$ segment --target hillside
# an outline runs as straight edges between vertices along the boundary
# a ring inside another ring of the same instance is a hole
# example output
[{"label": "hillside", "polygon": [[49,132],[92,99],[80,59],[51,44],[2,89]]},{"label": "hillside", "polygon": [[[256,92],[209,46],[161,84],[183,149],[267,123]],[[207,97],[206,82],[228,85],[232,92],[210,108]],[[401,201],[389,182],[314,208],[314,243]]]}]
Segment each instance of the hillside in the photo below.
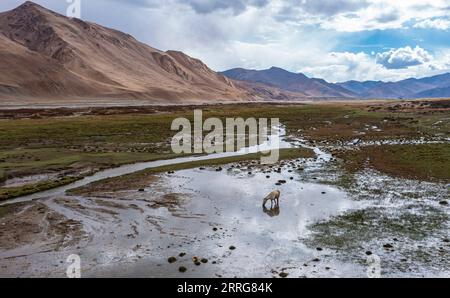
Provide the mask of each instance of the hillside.
[{"label": "hillside", "polygon": [[0,98],[50,97],[59,99],[72,97],[95,98],[146,99],[156,102],[221,101],[252,100],[251,95],[245,90],[235,86],[231,80],[213,71],[200,61],[180,52],[172,51],[164,52],[153,48],[136,40],[130,35],[92,23],[66,17],[46,9],[32,2],[27,2],[11,11],[0,13],[0,90]]},{"label": "hillside", "polygon": [[328,83],[324,80],[320,79],[309,78],[303,74],[299,73],[293,73],[277,67],[273,67],[265,70],[249,70],[238,68],[222,72],[222,74],[232,79],[242,81],[262,84],[280,89],[285,91],[294,92],[307,97],[352,97],[356,95],[354,93],[340,86]]}]

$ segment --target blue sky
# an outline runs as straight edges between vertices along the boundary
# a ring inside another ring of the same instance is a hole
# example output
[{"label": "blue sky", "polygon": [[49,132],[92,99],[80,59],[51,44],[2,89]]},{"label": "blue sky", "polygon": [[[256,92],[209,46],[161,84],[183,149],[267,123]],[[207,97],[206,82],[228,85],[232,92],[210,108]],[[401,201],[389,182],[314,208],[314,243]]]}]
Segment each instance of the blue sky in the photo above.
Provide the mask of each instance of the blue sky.
[{"label": "blue sky", "polygon": [[[201,59],[215,70],[224,70],[235,67],[261,69],[277,66],[295,72],[302,72],[310,76],[323,78],[333,82],[349,80],[379,80],[392,81],[410,77],[423,77],[450,71],[450,0],[249,0],[81,0],[81,18],[130,33],[140,40],[162,50],[175,49]],[[35,0],[36,3],[65,14],[70,0]],[[0,10],[10,9],[24,2],[16,0],[1,0]]]},{"label": "blue sky", "polygon": [[348,33],[344,33],[340,38],[340,44],[334,49],[337,51],[347,51],[354,52],[363,51],[367,53],[384,51],[388,49],[404,47],[410,45],[417,45],[430,51],[439,50],[445,48],[450,47],[450,35],[448,30],[424,29],[417,29],[412,28],[408,29],[382,30],[365,31]]}]

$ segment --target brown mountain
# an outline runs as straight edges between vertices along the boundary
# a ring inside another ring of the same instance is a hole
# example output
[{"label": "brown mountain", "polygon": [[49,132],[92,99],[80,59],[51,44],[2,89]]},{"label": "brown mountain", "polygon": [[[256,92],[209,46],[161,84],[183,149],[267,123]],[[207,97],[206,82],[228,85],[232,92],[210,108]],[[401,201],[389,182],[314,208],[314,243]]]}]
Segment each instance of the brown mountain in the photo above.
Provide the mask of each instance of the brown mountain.
[{"label": "brown mountain", "polygon": [[231,79],[247,82],[266,85],[291,94],[296,94],[300,96],[314,98],[335,98],[354,97],[355,93],[338,85],[329,83],[322,79],[310,78],[301,73],[293,73],[277,67],[273,67],[265,70],[250,70],[239,68],[232,69],[222,72],[222,74]]},{"label": "brown mountain", "polygon": [[450,73],[446,73],[434,76],[422,78],[420,79],[412,78],[395,82],[369,81],[363,82],[351,81],[337,84],[354,92],[359,96],[365,98],[385,98],[389,99],[404,98],[425,98],[429,97],[438,98],[446,98],[450,97]]},{"label": "brown mountain", "polygon": [[130,35],[92,23],[66,17],[46,9],[29,1],[14,9],[0,14],[0,98],[7,99],[16,98],[53,98],[57,99],[84,98],[146,99],[153,102],[208,101],[248,100],[254,98],[244,88],[235,86],[233,81],[211,70],[199,60],[175,51],[160,51],[138,41]]}]

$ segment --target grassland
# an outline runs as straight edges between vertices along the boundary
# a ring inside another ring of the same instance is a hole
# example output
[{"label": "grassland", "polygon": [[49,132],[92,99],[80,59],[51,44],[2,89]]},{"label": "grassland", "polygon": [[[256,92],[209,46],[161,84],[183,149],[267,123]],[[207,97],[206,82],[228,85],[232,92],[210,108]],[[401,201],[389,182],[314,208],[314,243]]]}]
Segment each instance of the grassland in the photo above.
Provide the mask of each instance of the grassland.
[{"label": "grassland", "polygon": [[[164,109],[160,112],[143,108],[106,109],[100,114],[95,114],[88,110],[71,113],[66,109],[62,115],[40,111],[21,112],[20,117],[10,118],[15,113],[10,112],[0,122],[0,183],[12,178],[46,173],[57,174],[49,179],[12,187],[0,186],[0,199],[6,199],[65,184],[102,169],[130,163],[178,157],[171,152],[170,141],[175,132],[169,129],[174,118],[183,117],[193,120],[192,107],[174,107]],[[438,136],[445,138],[450,136],[450,99],[441,101],[393,102],[305,104],[256,104],[201,106],[205,118],[211,117],[278,118],[286,126],[289,134],[307,138],[313,142],[338,145],[353,139],[372,140],[434,138]],[[427,180],[433,179],[446,180],[449,166],[448,157],[448,143],[433,147],[412,146],[367,148],[356,155],[341,153],[346,163],[353,164],[356,170],[369,156],[372,166],[389,173]]]},{"label": "grassland", "polygon": [[395,176],[418,180],[431,181],[446,183],[450,183],[450,144],[430,144],[408,145],[394,145],[372,146],[364,147],[359,150],[351,151],[343,151],[337,155],[345,161],[344,166],[348,173],[354,173],[362,169],[367,165],[379,171]]},{"label": "grassland", "polygon": [[27,184],[22,186],[16,187],[5,187],[0,189],[0,201],[19,197],[39,192],[54,188],[68,184],[74,182],[80,178],[77,177],[67,177],[57,180],[47,180],[39,183]]},{"label": "grassland", "polygon": [[171,134],[170,127],[173,118],[177,117],[175,113],[170,115],[163,114],[153,115],[113,115],[66,117],[54,117],[42,119],[30,119],[0,120],[0,182],[13,178],[46,173],[58,173],[57,177],[51,179],[16,187],[0,187],[0,201],[66,184],[102,169],[137,162],[173,158],[179,156],[172,153],[168,142]]}]

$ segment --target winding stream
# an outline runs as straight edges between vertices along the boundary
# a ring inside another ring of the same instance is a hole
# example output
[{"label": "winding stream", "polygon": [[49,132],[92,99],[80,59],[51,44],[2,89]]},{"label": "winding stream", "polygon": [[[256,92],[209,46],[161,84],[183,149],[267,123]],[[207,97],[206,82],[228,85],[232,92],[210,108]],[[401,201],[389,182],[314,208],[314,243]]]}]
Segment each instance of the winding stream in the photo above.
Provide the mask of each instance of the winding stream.
[{"label": "winding stream", "polygon": [[[228,152],[205,155],[177,158],[166,160],[161,160],[124,165],[119,167],[109,169],[100,171],[91,176],[86,177],[76,182],[59,187],[10,200],[0,203],[0,206],[10,204],[30,201],[38,199],[64,195],[66,191],[72,189],[84,186],[94,182],[109,178],[117,177],[133,173],[147,169],[192,162],[219,159],[229,157],[241,156],[254,153],[264,152],[270,150],[293,148],[293,144],[284,140],[286,132],[284,127],[280,127],[275,130],[276,134],[268,136],[268,140],[259,146],[247,147],[235,152]],[[327,155],[319,149],[305,146],[305,148],[312,148],[318,154],[325,156]]]}]

